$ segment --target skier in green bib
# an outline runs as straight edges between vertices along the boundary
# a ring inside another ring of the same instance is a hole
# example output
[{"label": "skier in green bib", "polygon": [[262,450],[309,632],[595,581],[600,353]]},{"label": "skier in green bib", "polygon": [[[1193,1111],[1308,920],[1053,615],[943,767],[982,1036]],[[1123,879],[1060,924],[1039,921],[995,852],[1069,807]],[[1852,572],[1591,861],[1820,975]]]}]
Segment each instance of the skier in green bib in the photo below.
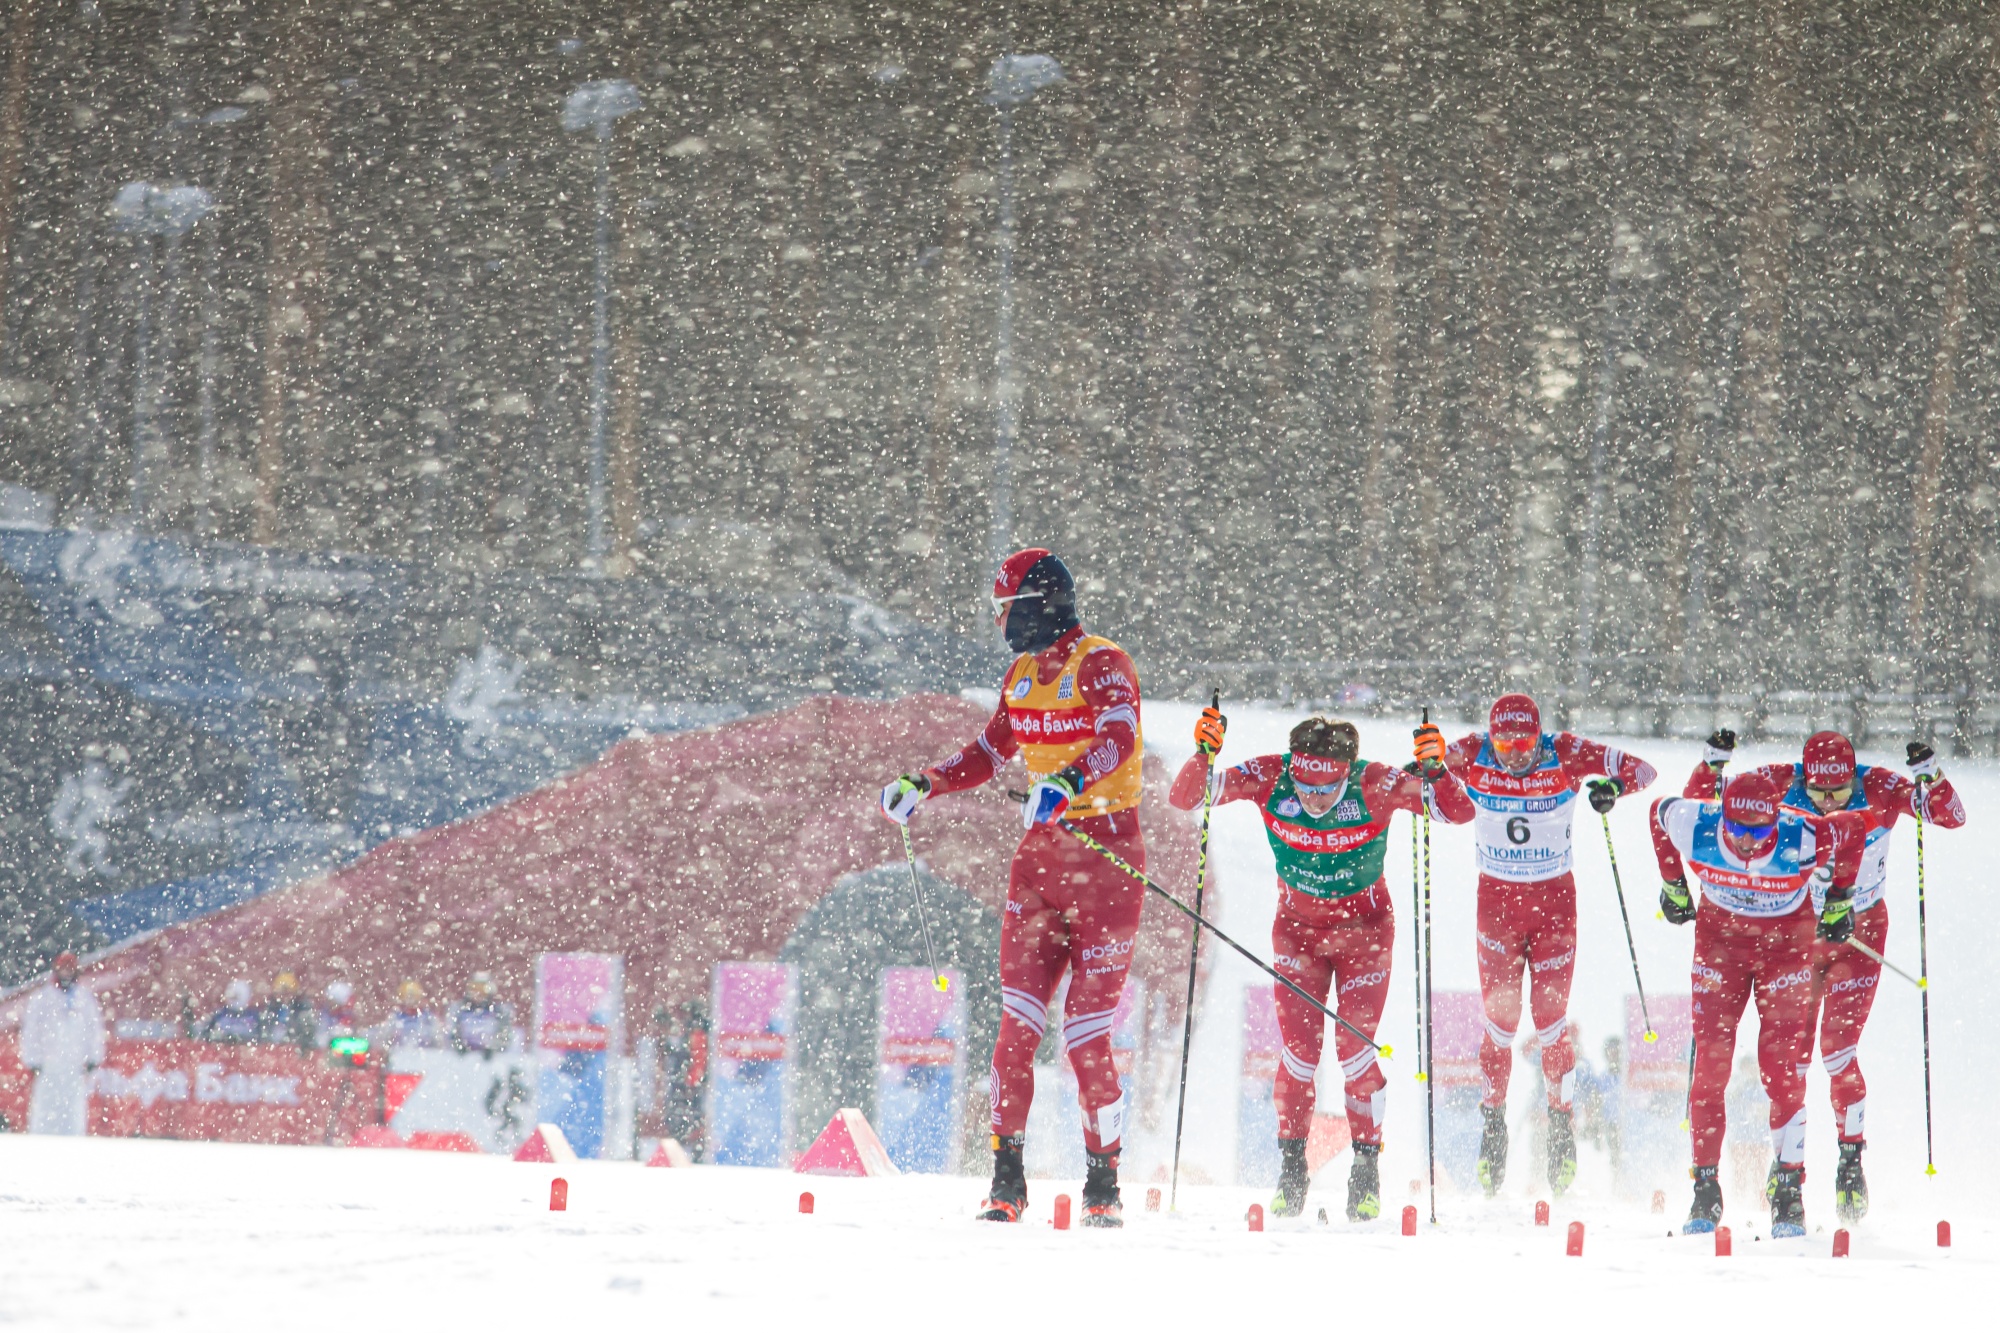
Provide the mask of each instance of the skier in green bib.
[{"label": "skier in green bib", "polygon": [[[1196,725],[1197,750],[1177,776],[1169,801],[1182,810],[1199,807],[1207,784],[1214,784],[1214,804],[1250,799],[1258,804],[1276,860],[1280,897],[1271,933],[1276,970],[1324,1003],[1337,982],[1337,1011],[1372,1039],[1381,1018],[1391,981],[1395,925],[1391,898],[1382,876],[1393,812],[1425,812],[1454,825],[1471,821],[1475,808],[1445,764],[1443,735],[1428,723],[1416,731],[1414,772],[1360,759],[1358,729],[1350,722],[1311,716],[1292,729],[1287,754],[1261,756],[1216,773],[1209,758],[1222,744],[1224,718],[1209,708]],[[1314,1080],[1324,1041],[1324,1016],[1286,988],[1273,984],[1282,1046],[1273,1090],[1282,1167],[1273,1214],[1294,1217],[1303,1211],[1309,1184],[1306,1143],[1315,1107]],[[1346,1212],[1349,1220],[1370,1220],[1380,1214],[1379,1170],[1386,1083],[1372,1048],[1342,1027],[1336,1034],[1353,1155]]]}]

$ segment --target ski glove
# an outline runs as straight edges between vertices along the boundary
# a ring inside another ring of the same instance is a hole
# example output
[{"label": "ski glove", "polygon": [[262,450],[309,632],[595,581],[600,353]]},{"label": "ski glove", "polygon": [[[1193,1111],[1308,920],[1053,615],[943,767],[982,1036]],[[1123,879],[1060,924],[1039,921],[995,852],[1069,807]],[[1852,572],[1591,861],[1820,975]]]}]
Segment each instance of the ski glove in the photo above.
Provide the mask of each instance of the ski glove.
[{"label": "ski glove", "polygon": [[1704,764],[1718,768],[1728,764],[1731,760],[1736,742],[1736,734],[1732,729],[1720,728],[1708,737],[1703,757]]},{"label": "ski glove", "polygon": [[881,791],[880,806],[885,817],[896,823],[906,825],[918,807],[929,795],[932,783],[922,773],[915,775],[905,775],[886,785]]},{"label": "ski glove", "polygon": [[1927,744],[1913,741],[1906,744],[1907,764],[1914,780],[1920,783],[1937,782],[1942,776],[1941,766],[1933,749]]},{"label": "ski glove", "polygon": [[1414,754],[1417,761],[1423,766],[1427,780],[1431,775],[1432,766],[1444,764],[1446,748],[1441,731],[1436,725],[1427,723],[1414,730]]},{"label": "ski glove", "polygon": [[1623,792],[1622,782],[1612,776],[1590,780],[1587,785],[1589,803],[1592,809],[1601,815],[1608,815]]},{"label": "ski glove", "polygon": [[1691,892],[1684,876],[1663,882],[1660,897],[1660,911],[1665,920],[1671,925],[1683,925],[1695,918],[1696,906]]},{"label": "ski glove", "polygon": [[1069,804],[1081,794],[1081,775],[1073,768],[1066,768],[1034,782],[1023,808],[1024,827],[1029,828],[1061,820],[1067,812]]},{"label": "ski glove", "polygon": [[1852,891],[1840,892],[1829,890],[1818,918],[1817,935],[1820,940],[1835,944],[1847,942],[1853,934]]},{"label": "ski glove", "polygon": [[1213,706],[1203,709],[1194,729],[1194,736],[1197,752],[1212,756],[1222,748],[1227,725],[1225,716]]}]

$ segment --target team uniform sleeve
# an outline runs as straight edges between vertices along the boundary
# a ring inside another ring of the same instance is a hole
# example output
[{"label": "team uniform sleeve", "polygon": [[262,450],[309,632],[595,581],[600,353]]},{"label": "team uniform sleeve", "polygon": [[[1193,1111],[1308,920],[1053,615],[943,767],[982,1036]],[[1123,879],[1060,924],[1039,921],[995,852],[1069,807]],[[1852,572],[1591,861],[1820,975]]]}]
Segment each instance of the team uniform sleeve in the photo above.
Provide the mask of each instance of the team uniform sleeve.
[{"label": "team uniform sleeve", "polygon": [[982,785],[996,776],[1016,752],[1017,748],[1005,702],[1004,696],[979,736],[951,756],[931,766],[926,772],[931,781],[934,794],[965,790]]},{"label": "team uniform sleeve", "polygon": [[1189,810],[1201,805],[1205,786],[1215,786],[1214,804],[1219,805],[1241,800],[1266,801],[1283,769],[1283,756],[1260,756],[1215,774],[1211,767],[1211,757],[1198,752],[1183,765],[1170,792],[1169,801],[1176,809]]},{"label": "team uniform sleeve", "polygon": [[1940,828],[1960,828],[1967,818],[1962,802],[1948,778],[1941,778],[1926,788],[1880,765],[1869,768],[1864,784],[1867,805],[1884,811],[1891,816],[1909,815]]},{"label": "team uniform sleeve", "polygon": [[1716,769],[1705,763],[1698,762],[1685,783],[1682,794],[1684,798],[1697,801],[1715,800],[1720,784],[1720,778]]},{"label": "team uniform sleeve", "polygon": [[1686,872],[1683,857],[1690,849],[1694,822],[1699,812],[1699,802],[1685,798],[1664,797],[1656,800],[1651,807],[1649,821],[1658,865],[1663,880],[1684,879]]},{"label": "team uniform sleeve", "polygon": [[1371,763],[1363,783],[1386,794],[1390,809],[1427,814],[1449,824],[1469,823],[1474,817],[1475,809],[1457,775],[1452,772],[1448,764],[1436,778],[1427,783],[1416,774],[1386,765]]},{"label": "team uniform sleeve", "polygon": [[1466,778],[1483,747],[1484,739],[1480,733],[1472,733],[1454,742],[1447,749],[1445,762],[1448,768],[1462,780]]},{"label": "team uniform sleeve", "polygon": [[1827,816],[1810,816],[1816,839],[1816,865],[1829,869],[1833,888],[1852,889],[1857,878],[1868,829],[1867,817],[1860,811],[1841,811]]},{"label": "team uniform sleeve", "polygon": [[1075,761],[1075,766],[1083,775],[1083,792],[1138,752],[1140,695],[1136,670],[1128,655],[1114,647],[1103,647],[1087,655],[1079,668],[1077,684],[1080,697],[1096,710],[1095,730],[1098,739]]},{"label": "team uniform sleeve", "polygon": [[1644,760],[1612,746],[1565,732],[1555,738],[1556,754],[1565,771],[1572,779],[1581,780],[1596,777],[1609,777],[1618,780],[1624,793],[1638,792],[1649,786],[1657,777],[1657,771]]}]

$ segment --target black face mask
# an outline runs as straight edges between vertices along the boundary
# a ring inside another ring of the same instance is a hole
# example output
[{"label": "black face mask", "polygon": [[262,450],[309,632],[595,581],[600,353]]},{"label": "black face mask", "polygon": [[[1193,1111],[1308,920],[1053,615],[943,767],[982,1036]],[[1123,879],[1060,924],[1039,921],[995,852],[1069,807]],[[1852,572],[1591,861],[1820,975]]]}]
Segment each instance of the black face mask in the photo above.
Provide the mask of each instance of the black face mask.
[{"label": "black face mask", "polygon": [[1018,653],[1038,653],[1052,646],[1078,624],[1073,583],[1069,572],[1059,559],[1050,554],[1037,561],[1022,578],[1016,594],[1041,593],[1040,597],[1024,595],[1009,605],[1004,631],[1009,648]]}]

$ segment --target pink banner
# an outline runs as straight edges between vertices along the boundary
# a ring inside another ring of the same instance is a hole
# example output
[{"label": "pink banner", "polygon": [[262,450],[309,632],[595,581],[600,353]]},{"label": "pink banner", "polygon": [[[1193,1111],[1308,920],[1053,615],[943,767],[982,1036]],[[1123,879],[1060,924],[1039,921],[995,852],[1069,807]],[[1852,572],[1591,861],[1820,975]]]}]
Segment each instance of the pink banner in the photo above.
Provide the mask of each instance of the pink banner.
[{"label": "pink banner", "polygon": [[623,959],[618,955],[586,953],[545,953],[536,960],[537,1044],[544,1049],[622,1052]]},{"label": "pink banner", "polygon": [[1267,1090],[1275,1079],[1282,1043],[1277,1021],[1275,999],[1272,984],[1254,983],[1245,987],[1243,999],[1243,1047],[1241,1075],[1245,1082]]},{"label": "pink banner", "polygon": [[1481,997],[1477,991],[1433,992],[1431,1031],[1433,1044],[1432,1068],[1439,1087],[1482,1085],[1482,1076],[1478,1056],[1484,1029],[1484,1012]]},{"label": "pink banner", "polygon": [[1688,1074],[1688,1056],[1691,1033],[1691,996],[1684,994],[1649,997],[1647,1008],[1658,1039],[1650,1044],[1644,1041],[1645,1021],[1636,995],[1626,996],[1625,1049],[1626,1086],[1636,1092],[1685,1092]]}]

